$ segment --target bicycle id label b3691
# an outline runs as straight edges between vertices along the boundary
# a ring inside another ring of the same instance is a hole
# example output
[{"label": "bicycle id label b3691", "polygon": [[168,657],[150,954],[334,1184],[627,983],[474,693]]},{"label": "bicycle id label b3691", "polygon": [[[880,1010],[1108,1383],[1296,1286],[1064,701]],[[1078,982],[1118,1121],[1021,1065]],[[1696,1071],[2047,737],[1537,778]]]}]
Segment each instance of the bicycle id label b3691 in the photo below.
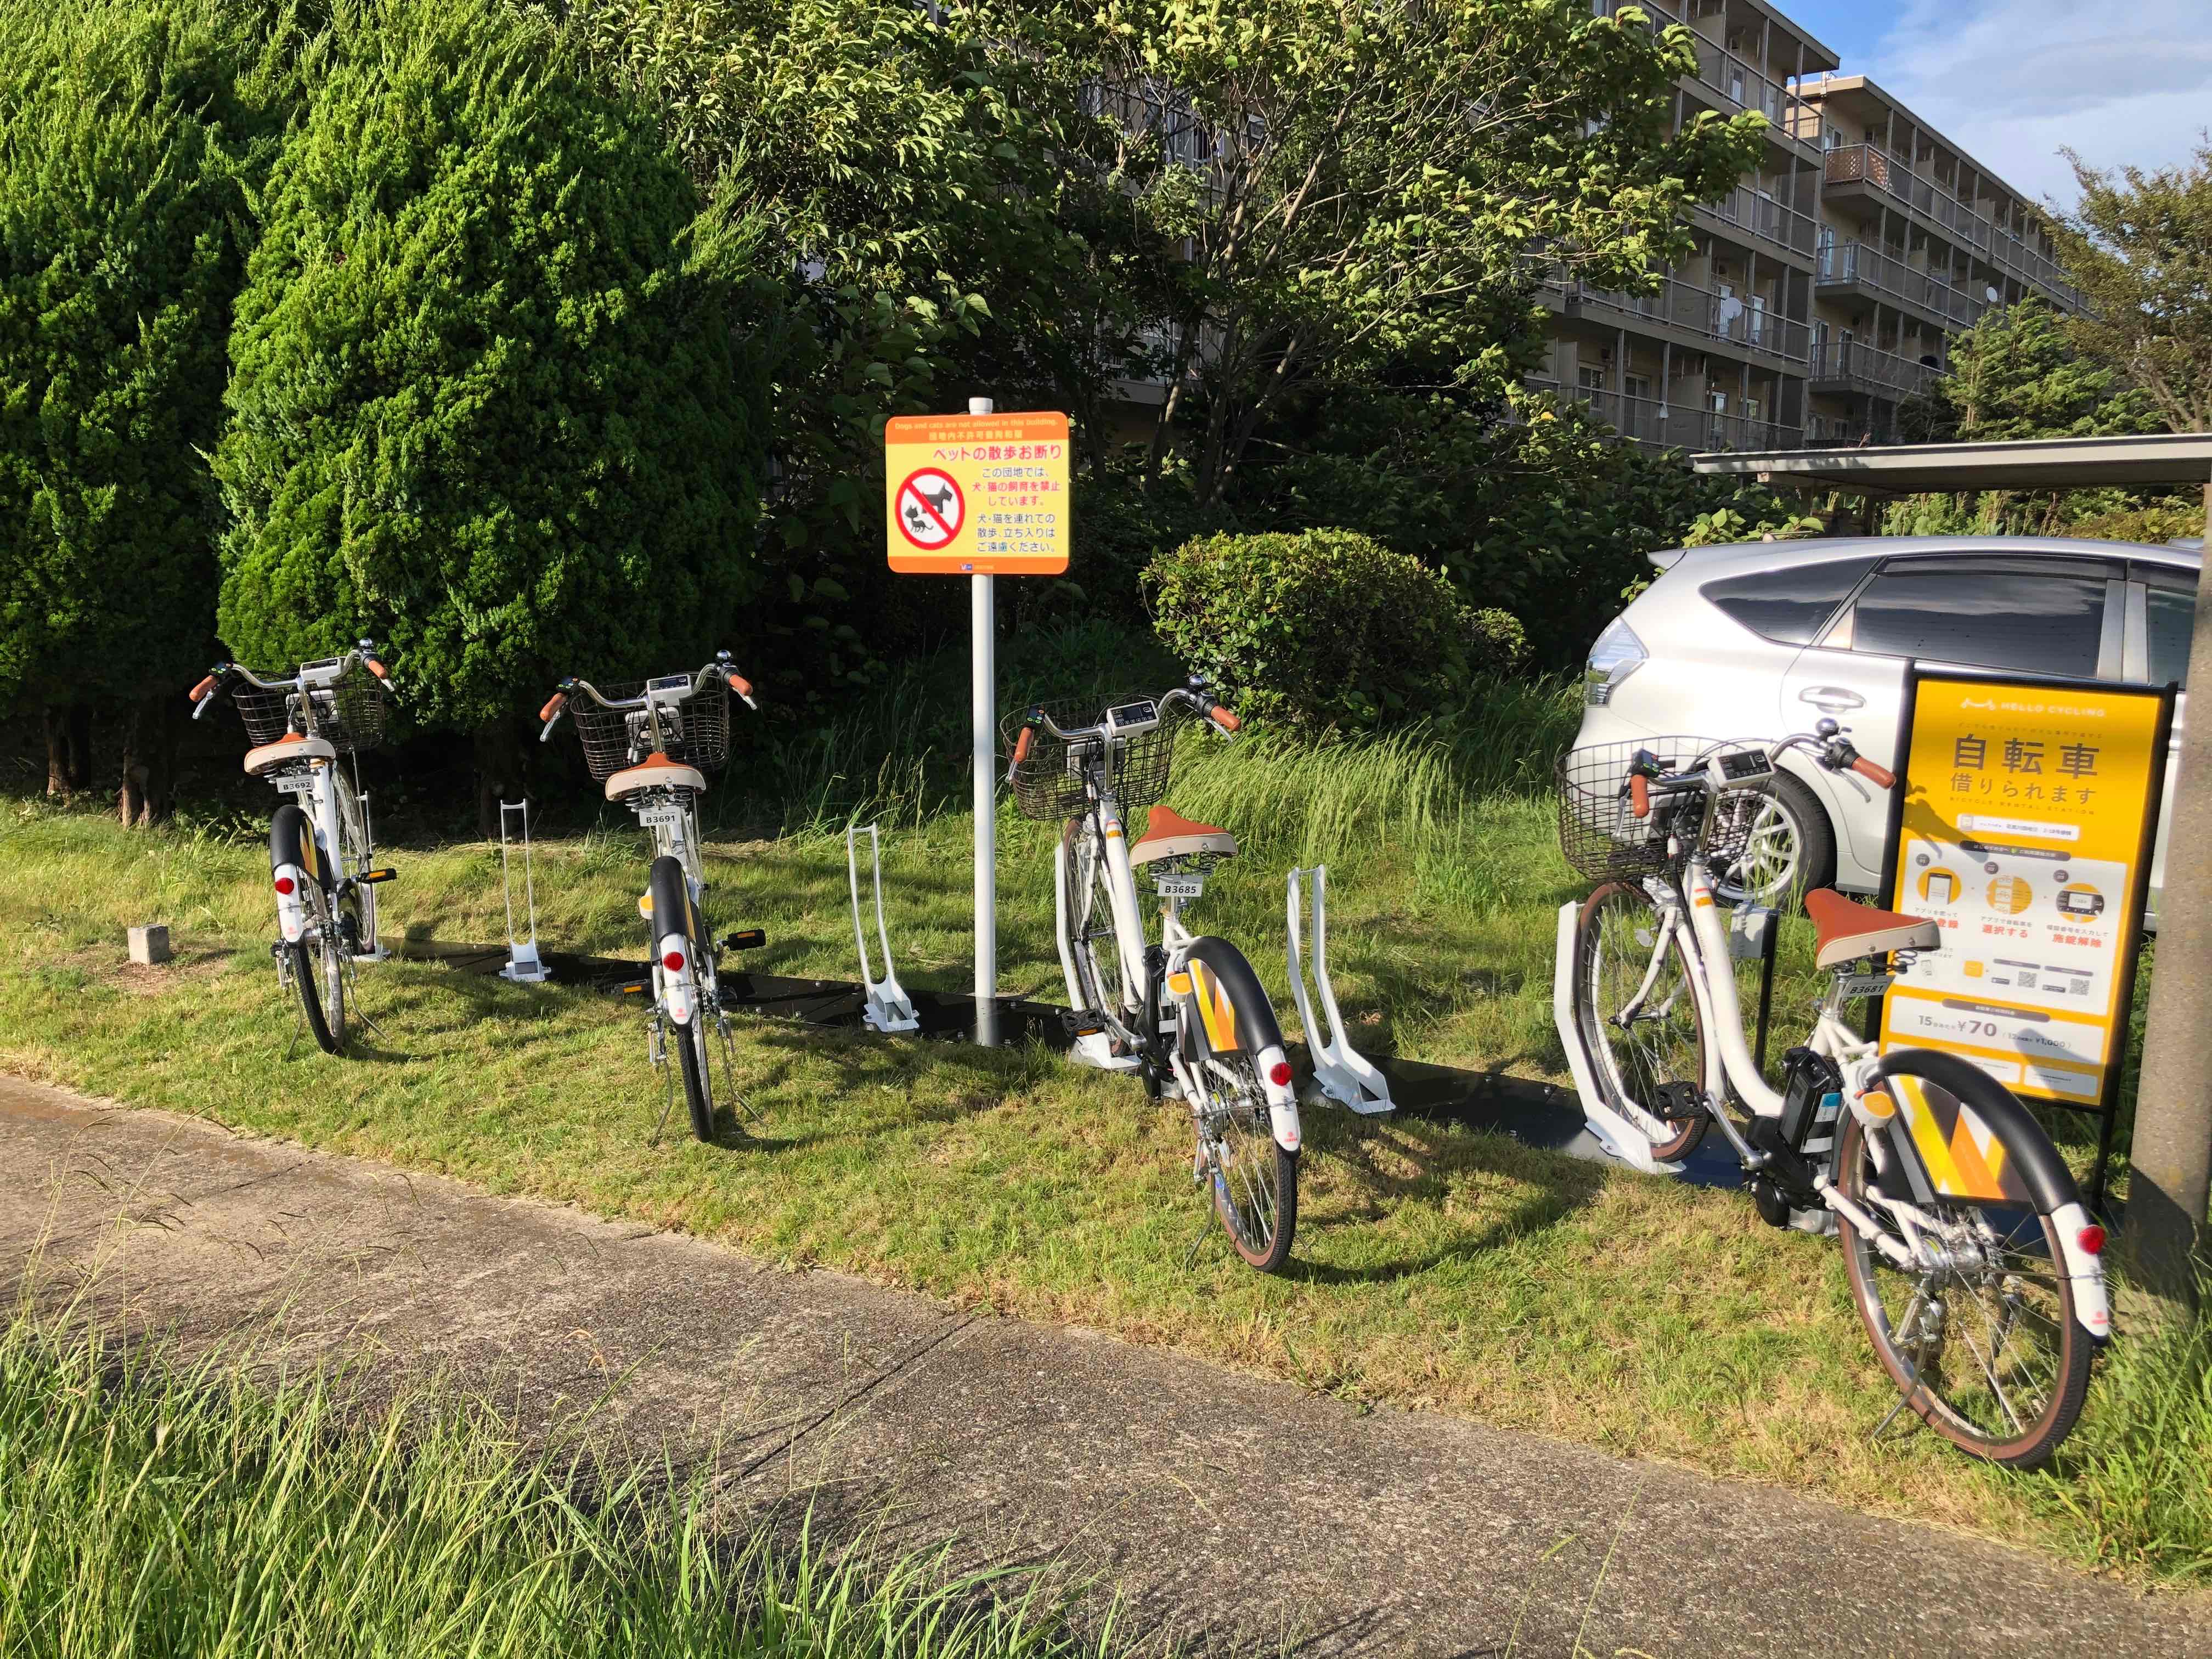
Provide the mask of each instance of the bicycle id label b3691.
[{"label": "bicycle id label b3691", "polygon": [[681,806],[671,804],[643,806],[637,811],[638,821],[642,827],[648,829],[680,830],[684,824],[684,811]]}]

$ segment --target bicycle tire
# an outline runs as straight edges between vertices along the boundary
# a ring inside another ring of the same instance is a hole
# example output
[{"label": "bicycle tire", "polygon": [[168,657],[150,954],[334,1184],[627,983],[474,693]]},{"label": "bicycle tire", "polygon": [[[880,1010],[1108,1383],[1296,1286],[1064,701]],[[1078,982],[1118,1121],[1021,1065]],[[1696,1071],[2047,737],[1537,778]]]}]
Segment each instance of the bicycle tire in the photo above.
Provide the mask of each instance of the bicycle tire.
[{"label": "bicycle tire", "polygon": [[[1945,1220],[1979,1218],[1999,1242],[1981,1264],[1915,1273],[1896,1267],[1846,1219],[1839,1231],[1852,1300],[1883,1368],[1921,1420],[1970,1457],[2025,1470],[2044,1465],[2075,1425],[2086,1396],[2095,1341],[2079,1322],[2048,1194],[2016,1188],[2011,1202],[1920,1198],[1919,1207]],[[1998,1171],[2059,1166],[2048,1138],[1998,1082],[1954,1056],[1908,1050],[1885,1058],[1887,1077],[1911,1077],[1938,1091],[1926,1098],[1974,1111],[2003,1155],[1984,1162]],[[1867,1196],[1877,1182],[1865,1126],[1850,1113],[1837,1150],[1837,1183],[1843,1194],[1882,1217],[1887,1212]],[[2014,1402],[2004,1382],[2035,1363],[2026,1356],[2008,1361],[2014,1327],[2026,1330],[2044,1358],[2039,1400]],[[1951,1365],[1948,1337],[1955,1319],[1967,1362]],[[2002,1328],[1991,1318],[1993,1304],[2014,1307]],[[1974,1310],[1981,1328],[1956,1317],[1961,1302]],[[1942,1311],[1931,1322],[1924,1311],[1931,1299]],[[1892,1130],[1892,1159],[1901,1164]]]},{"label": "bicycle tire", "polygon": [[1261,1054],[1283,1048],[1279,1024],[1259,981],[1241,952],[1217,937],[1196,939],[1184,962],[1185,990],[1178,989],[1177,1037],[1187,1068],[1207,1097],[1190,1103],[1196,1136],[1195,1157],[1208,1184],[1214,1212],[1237,1256],[1261,1273],[1279,1273],[1288,1263],[1295,1239],[1300,1154],[1278,1142],[1257,1069]]},{"label": "bicycle tire", "polygon": [[319,886],[310,886],[304,902],[311,915],[306,938],[286,947],[291,956],[291,976],[311,1034],[322,1051],[336,1056],[343,1052],[346,1035],[344,1003],[343,957],[326,899]]},{"label": "bicycle tire", "polygon": [[693,1133],[701,1143],[712,1144],[714,1139],[714,1108],[710,1070],[706,1052],[704,1018],[696,1015],[690,1024],[675,1027],[683,1083]]},{"label": "bicycle tire", "polygon": [[[1638,1043],[1613,1022],[1605,1004],[1632,996],[1650,963],[1650,940],[1640,940],[1641,955],[1605,952],[1607,933],[1634,929],[1636,917],[1656,919],[1656,907],[1640,885],[1625,880],[1601,884],[1585,902],[1577,919],[1574,988],[1577,1021],[1601,1086],[1660,1120],[1682,1126],[1674,1137],[1651,1142],[1650,1154],[1656,1162],[1670,1162],[1686,1157],[1700,1144],[1709,1127],[1710,1116],[1702,1108],[1686,1119],[1673,1115],[1682,1109],[1678,1092],[1664,1085],[1689,1084],[1701,1100],[1708,1090],[1702,1016],[1688,981],[1692,963],[1679,931],[1670,944],[1671,969],[1665,969],[1652,990],[1667,1013],[1648,1022],[1649,1035]],[[1615,958],[1628,970],[1625,984],[1613,983],[1607,969]]]}]

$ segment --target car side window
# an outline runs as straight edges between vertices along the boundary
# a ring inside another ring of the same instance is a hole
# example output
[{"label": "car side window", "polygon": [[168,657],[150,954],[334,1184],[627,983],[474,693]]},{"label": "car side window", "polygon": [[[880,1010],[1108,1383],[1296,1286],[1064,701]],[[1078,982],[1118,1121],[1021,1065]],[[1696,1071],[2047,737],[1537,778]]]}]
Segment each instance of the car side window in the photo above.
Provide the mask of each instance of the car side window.
[{"label": "car side window", "polygon": [[2145,585],[2146,651],[2149,683],[2159,686],[2173,681],[2185,686],[2193,632],[2197,584],[2179,572],[2162,571],[2138,563],[2133,572]]},{"label": "car side window", "polygon": [[2120,571],[2100,560],[1943,556],[1892,559],[1871,580],[1856,604],[1852,647],[1859,652],[1919,658],[2019,672],[2088,678],[2097,674],[2105,631],[2108,581]]},{"label": "car side window", "polygon": [[1750,631],[1779,643],[1802,646],[1811,641],[1875,562],[1871,556],[1806,563],[1717,580],[1701,586],[1701,595]]}]

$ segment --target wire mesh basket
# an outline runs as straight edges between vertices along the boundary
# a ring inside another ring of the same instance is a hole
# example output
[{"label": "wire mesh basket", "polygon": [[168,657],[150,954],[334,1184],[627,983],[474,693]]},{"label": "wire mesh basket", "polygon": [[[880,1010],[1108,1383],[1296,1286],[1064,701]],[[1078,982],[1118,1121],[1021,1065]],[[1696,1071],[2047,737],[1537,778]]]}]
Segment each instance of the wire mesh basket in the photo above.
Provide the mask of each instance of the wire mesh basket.
[{"label": "wire mesh basket", "polygon": [[[1009,768],[1017,807],[1026,818],[1057,823],[1085,811],[1088,801],[1084,768],[1097,757],[1097,741],[1070,744],[1050,737],[1040,727],[1034,730],[1026,757]],[[1188,718],[1179,706],[1161,708],[1159,724],[1148,731],[1118,740],[1113,781],[1115,796],[1125,816],[1159,801],[1168,790],[1176,732]],[[1142,694],[1123,694],[1103,699],[1040,704],[1051,721],[1065,729],[1099,725],[1106,708],[1157,699]],[[1005,719],[1000,730],[1007,755],[1011,757],[1026,720],[1026,711]]]},{"label": "wire mesh basket", "polygon": [[[1734,790],[1718,803],[1701,843],[1704,797],[1682,798],[1695,804],[1693,814],[1681,814],[1667,798],[1654,799],[1649,816],[1635,817],[1628,785],[1632,763],[1646,753],[1664,774],[1687,770],[1716,749],[1757,746],[1753,739],[1741,744],[1676,734],[1577,748],[1562,757],[1557,768],[1559,831],[1562,853],[1570,865],[1591,882],[1660,873],[1698,846],[1717,875],[1725,875],[1741,857],[1769,794],[1764,790]],[[1670,837],[1679,848],[1670,855]]]},{"label": "wire mesh basket", "polygon": [[[729,695],[726,683],[717,676],[679,702],[659,706],[659,750],[672,761],[694,767],[704,774],[720,770],[729,757]],[[603,782],[617,772],[644,760],[655,748],[646,708],[607,708],[580,690],[572,695],[568,707],[579,731],[588,769],[595,781]],[[646,683],[632,682],[598,686],[600,696],[611,702],[629,702],[645,696]]]},{"label": "wire mesh basket", "polygon": [[233,689],[232,699],[255,747],[277,742],[290,735],[317,735],[341,752],[356,752],[374,747],[385,736],[389,700],[381,684],[363,665],[354,664],[329,685],[312,687],[304,693],[294,688],[268,690],[240,680]]}]

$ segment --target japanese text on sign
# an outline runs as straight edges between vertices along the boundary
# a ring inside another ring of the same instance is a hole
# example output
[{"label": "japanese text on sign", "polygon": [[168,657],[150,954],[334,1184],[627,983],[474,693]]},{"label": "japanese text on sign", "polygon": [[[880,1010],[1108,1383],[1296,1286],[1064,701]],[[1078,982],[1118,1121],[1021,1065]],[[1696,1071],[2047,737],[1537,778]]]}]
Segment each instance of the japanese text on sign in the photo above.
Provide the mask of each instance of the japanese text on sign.
[{"label": "japanese text on sign", "polygon": [[1899,787],[1903,793],[1888,902],[1893,908],[1936,921],[1942,931],[1942,949],[1924,953],[1904,969],[1882,1006],[1882,1046],[1931,1048],[1960,1054],[2021,1095],[2093,1104],[2106,1098],[2121,1059],[2128,1012],[2121,1003],[2140,921],[2138,896],[2146,826],[2155,810],[2163,765],[2161,693],[2104,687],[2041,686],[1929,675],[1917,678]]},{"label": "japanese text on sign", "polygon": [[887,540],[890,568],[902,573],[1057,574],[1067,568],[1070,474],[1068,422],[1064,413],[1019,413],[1001,415],[897,417],[886,428]]}]

